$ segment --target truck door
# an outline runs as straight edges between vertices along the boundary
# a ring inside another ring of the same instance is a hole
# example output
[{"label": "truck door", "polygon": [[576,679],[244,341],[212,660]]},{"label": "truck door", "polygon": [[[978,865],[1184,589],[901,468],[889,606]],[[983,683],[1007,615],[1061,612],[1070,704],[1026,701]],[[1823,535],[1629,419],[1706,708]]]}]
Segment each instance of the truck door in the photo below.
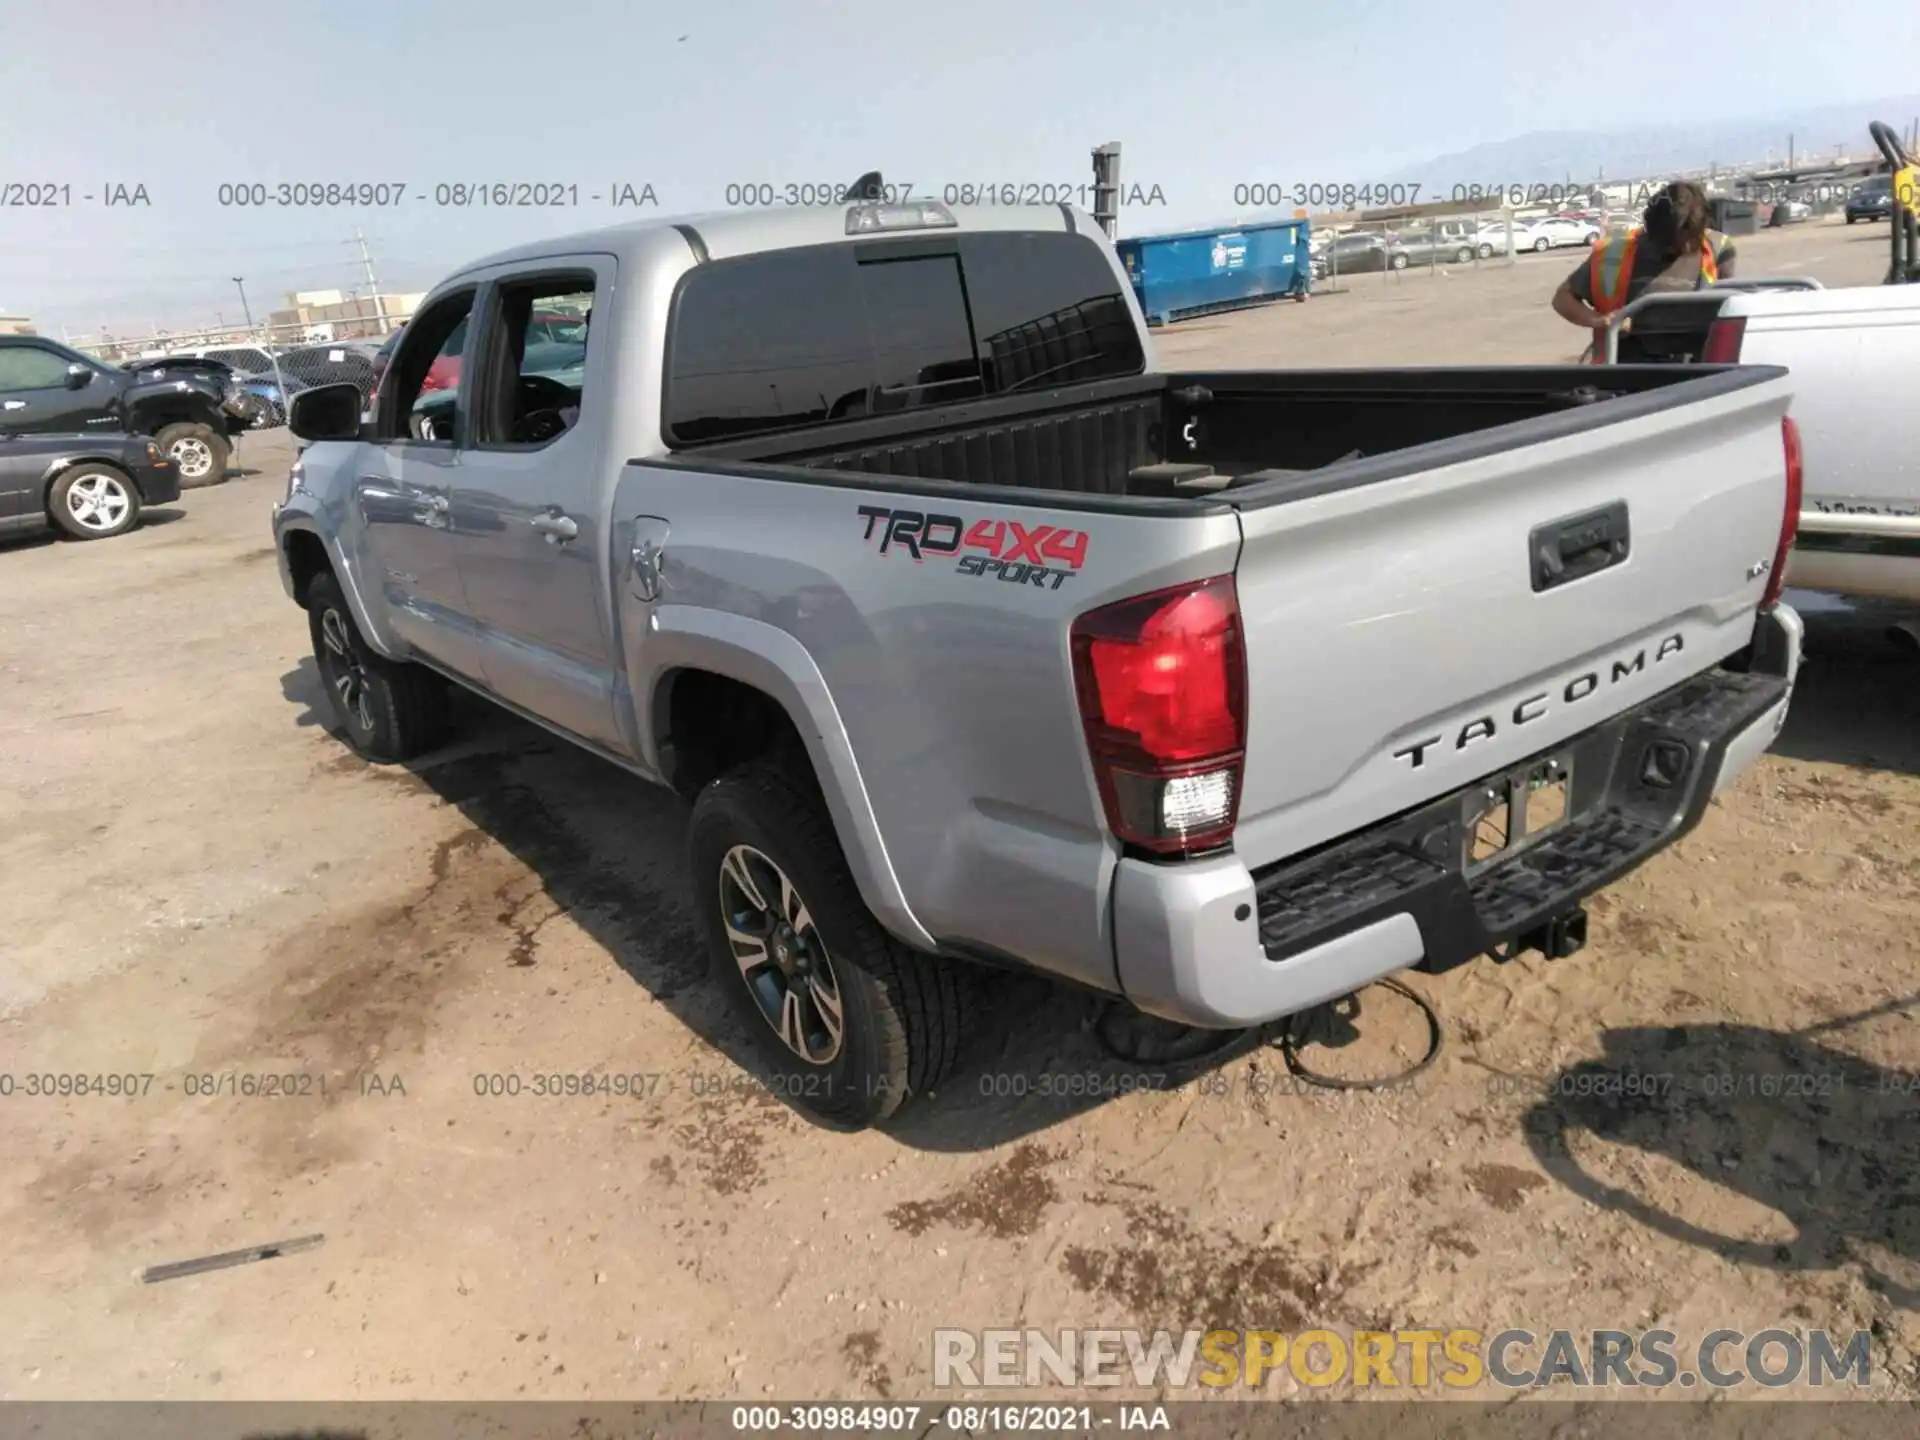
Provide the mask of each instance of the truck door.
[{"label": "truck door", "polygon": [[[611,293],[614,261],[604,255],[544,260],[499,273],[485,288],[462,381],[471,403],[470,426],[462,442],[453,506],[457,562],[480,639],[486,684],[498,695],[622,756],[631,751],[616,720],[614,655],[607,609],[609,540],[599,484],[608,458],[602,452],[613,395],[607,373],[607,347],[592,337],[590,315],[596,296]],[[529,339],[538,317],[544,334],[585,334],[575,340]],[[578,327],[553,325],[561,315],[578,317]]]},{"label": "truck door", "polygon": [[108,428],[100,422],[111,419],[117,392],[108,376],[48,346],[26,339],[0,344],[0,433],[83,433]]},{"label": "truck door", "polygon": [[457,350],[461,323],[474,305],[475,288],[438,297],[410,322],[393,361],[391,380],[374,419],[374,439],[358,448],[354,491],[368,554],[368,582],[381,590],[394,632],[428,658],[477,682],[483,679],[475,630],[460,585],[452,545],[454,479],[461,458],[455,442],[465,419],[460,388],[422,392],[429,367]]}]

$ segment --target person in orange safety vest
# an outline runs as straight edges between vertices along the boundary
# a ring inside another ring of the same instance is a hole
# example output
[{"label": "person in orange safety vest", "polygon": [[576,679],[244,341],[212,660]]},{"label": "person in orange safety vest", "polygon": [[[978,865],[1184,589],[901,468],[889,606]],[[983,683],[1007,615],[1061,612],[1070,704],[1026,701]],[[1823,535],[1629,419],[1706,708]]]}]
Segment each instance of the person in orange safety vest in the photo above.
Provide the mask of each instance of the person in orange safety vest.
[{"label": "person in orange safety vest", "polygon": [[1604,358],[1604,339],[1609,316],[1651,290],[1692,290],[1732,276],[1736,250],[1728,237],[1709,228],[1706,194],[1696,183],[1681,181],[1666,185],[1646,207],[1640,228],[1613,232],[1597,240],[1588,256],[1554,293],[1552,305],[1558,315],[1595,333],[1588,359]]}]

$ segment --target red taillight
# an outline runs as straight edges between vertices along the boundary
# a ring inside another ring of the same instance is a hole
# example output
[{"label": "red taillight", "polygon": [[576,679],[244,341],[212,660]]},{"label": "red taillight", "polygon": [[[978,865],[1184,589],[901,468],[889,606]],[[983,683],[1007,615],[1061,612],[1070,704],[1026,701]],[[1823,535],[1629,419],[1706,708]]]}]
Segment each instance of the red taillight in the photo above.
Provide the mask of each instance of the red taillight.
[{"label": "red taillight", "polygon": [[1702,363],[1717,364],[1737,364],[1744,336],[1745,317],[1717,319],[1709,326],[1701,357]]},{"label": "red taillight", "polygon": [[1786,475],[1784,510],[1773,564],[1761,602],[1763,608],[1778,601],[1785,586],[1789,557],[1796,538],[1804,488],[1802,446],[1797,424],[1790,416],[1784,416],[1781,423]]},{"label": "red taillight", "polygon": [[1245,655],[1234,579],[1223,576],[1128,599],[1084,614],[1073,623],[1071,638],[1074,673],[1081,715],[1109,826],[1119,839],[1162,854],[1187,854],[1229,841],[1236,821],[1245,741]]}]

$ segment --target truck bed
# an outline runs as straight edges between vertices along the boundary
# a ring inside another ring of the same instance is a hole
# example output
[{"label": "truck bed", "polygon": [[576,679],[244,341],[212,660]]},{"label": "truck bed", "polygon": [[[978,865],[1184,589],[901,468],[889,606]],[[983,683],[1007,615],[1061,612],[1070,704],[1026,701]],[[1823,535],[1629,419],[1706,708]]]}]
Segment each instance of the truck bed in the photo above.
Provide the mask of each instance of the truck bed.
[{"label": "truck bed", "polygon": [[[1222,371],[1159,374],[995,400],[678,450],[673,460],[693,466],[746,463],[1025,491],[1076,493],[1091,496],[1260,502],[1303,496],[1575,433],[1758,383],[1780,373],[1767,367],[1620,365],[1607,368],[1600,384],[1591,366]],[[1137,471],[1177,461],[1208,466],[1231,482],[1222,490],[1186,492]]]}]

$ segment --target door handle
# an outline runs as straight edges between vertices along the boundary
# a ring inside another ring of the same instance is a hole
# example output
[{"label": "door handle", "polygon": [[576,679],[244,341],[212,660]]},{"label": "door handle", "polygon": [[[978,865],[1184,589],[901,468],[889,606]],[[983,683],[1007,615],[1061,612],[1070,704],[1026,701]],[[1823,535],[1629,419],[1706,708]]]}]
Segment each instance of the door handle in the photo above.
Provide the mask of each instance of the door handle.
[{"label": "door handle", "polygon": [[1536,527],[1529,536],[1532,566],[1532,590],[1537,593],[1599,572],[1626,561],[1631,550],[1629,516],[1626,502],[1615,502],[1607,507]]},{"label": "door handle", "polygon": [[561,544],[572,540],[578,536],[578,525],[572,518],[556,511],[535,515],[531,521],[532,527],[543,536],[549,544]]}]

